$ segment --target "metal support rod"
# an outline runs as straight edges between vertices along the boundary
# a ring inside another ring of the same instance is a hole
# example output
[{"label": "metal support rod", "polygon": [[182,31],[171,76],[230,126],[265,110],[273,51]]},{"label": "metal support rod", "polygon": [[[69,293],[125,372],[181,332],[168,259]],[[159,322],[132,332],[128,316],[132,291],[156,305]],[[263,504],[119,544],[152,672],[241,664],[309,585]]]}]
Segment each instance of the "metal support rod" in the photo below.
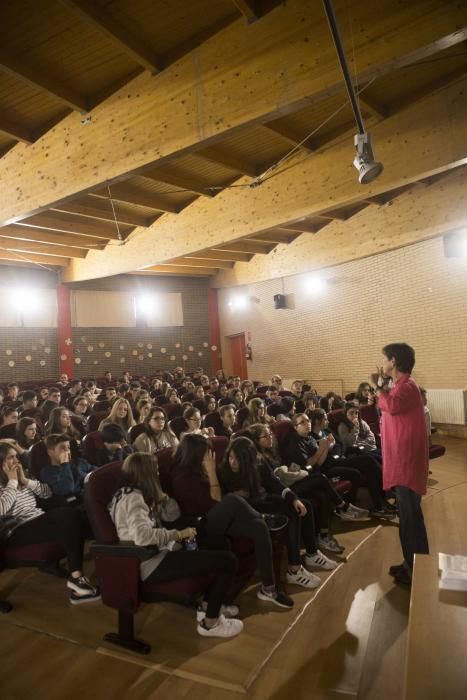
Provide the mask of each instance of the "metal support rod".
[{"label": "metal support rod", "polygon": [[366,131],[352,79],[345,54],[339,29],[332,2],[332,0],[323,0],[324,7],[331,33],[339,60],[349,98],[358,128],[360,134],[364,134]]}]

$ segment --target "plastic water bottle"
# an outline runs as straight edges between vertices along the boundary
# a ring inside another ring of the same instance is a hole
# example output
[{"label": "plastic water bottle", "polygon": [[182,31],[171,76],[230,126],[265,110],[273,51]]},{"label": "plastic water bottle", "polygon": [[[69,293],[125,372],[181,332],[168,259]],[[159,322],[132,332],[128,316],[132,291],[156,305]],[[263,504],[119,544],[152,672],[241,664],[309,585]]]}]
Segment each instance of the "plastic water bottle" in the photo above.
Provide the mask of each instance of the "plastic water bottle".
[{"label": "plastic water bottle", "polygon": [[198,544],[197,539],[195,536],[194,538],[187,540],[184,541],[184,546],[187,551],[193,551],[198,549]]}]

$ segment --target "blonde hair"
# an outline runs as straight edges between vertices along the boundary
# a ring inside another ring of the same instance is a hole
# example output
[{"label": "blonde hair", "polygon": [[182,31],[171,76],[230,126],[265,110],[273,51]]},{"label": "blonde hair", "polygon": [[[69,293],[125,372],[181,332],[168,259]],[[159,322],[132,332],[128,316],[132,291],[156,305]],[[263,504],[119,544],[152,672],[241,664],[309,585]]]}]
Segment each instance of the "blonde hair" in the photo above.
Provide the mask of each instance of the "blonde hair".
[{"label": "blonde hair", "polygon": [[[118,398],[112,405],[110,413],[101,423],[115,423],[123,427],[127,430],[132,427],[136,424],[131,407],[128,401],[124,398]],[[120,419],[117,415],[117,409],[124,403],[127,407],[127,415],[125,419]]]}]

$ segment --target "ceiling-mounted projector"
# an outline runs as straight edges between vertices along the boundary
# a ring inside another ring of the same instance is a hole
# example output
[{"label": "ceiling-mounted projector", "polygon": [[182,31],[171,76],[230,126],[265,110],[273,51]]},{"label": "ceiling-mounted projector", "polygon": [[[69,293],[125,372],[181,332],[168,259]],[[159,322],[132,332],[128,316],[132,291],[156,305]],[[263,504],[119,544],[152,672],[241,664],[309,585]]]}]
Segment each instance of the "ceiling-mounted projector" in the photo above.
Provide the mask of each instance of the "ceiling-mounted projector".
[{"label": "ceiling-mounted projector", "polygon": [[356,134],[354,138],[354,142],[356,149],[356,155],[353,162],[354,167],[359,171],[359,180],[360,184],[366,184],[370,183],[380,175],[383,170],[383,164],[375,160],[373,154],[370,135],[366,132]]}]

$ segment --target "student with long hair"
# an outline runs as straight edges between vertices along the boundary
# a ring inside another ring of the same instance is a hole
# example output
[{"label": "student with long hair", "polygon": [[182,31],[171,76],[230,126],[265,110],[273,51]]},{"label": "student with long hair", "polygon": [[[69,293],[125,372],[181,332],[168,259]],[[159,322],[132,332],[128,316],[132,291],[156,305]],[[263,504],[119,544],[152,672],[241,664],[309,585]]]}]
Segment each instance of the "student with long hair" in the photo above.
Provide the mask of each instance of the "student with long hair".
[{"label": "student with long hair", "polygon": [[76,509],[67,507],[50,509],[45,512],[37,505],[36,498],[51,499],[52,493],[48,485],[26,477],[15,450],[9,445],[0,444],[0,517],[8,518],[11,522],[11,530],[7,540],[8,546],[22,546],[54,541],[61,542],[67,556],[70,573],[67,583],[70,602],[74,604],[94,601],[100,598],[99,590],[83,575],[83,561],[84,537],[79,514]]},{"label": "student with long hair", "polygon": [[227,391],[227,397],[220,400],[220,405],[224,405],[231,404],[235,406],[235,411],[245,407],[245,403],[244,398],[242,391],[238,388],[233,387]]},{"label": "student with long hair", "polygon": [[252,398],[248,403],[248,415],[245,419],[243,423],[242,428],[246,428],[254,424],[265,424],[269,422],[268,417],[271,421],[271,417],[267,415],[264,401],[260,398]]},{"label": "student with long hair", "polygon": [[214,428],[210,427],[206,428],[202,427],[202,418],[199,409],[189,405],[183,412],[183,417],[187,424],[187,429],[180,434],[180,442],[187,434],[198,434],[207,437],[215,437]]},{"label": "student with long hair", "polygon": [[23,449],[28,450],[40,439],[38,433],[36,421],[33,418],[25,417],[20,419],[16,425],[16,435],[15,437],[17,442]]},{"label": "student with long hair", "polygon": [[158,550],[154,556],[141,563],[140,570],[141,579],[150,583],[158,583],[200,576],[212,576],[213,580],[204,595],[206,610],[200,609],[197,614],[197,631],[201,636],[216,637],[234,637],[242,631],[243,623],[233,617],[239,612],[237,606],[222,606],[237,568],[236,557],[229,551],[187,550],[179,546],[184,542],[193,540],[198,533],[192,526],[181,529],[167,529],[161,525],[164,518],[164,507],[169,501],[159,482],[156,456],[136,452],[126,458],[122,466],[121,487],[115,494],[109,506],[110,514],[116,528],[119,539],[125,541],[129,540],[140,546],[156,545]]},{"label": "student with long hair", "polygon": [[152,407],[144,421],[144,431],[134,440],[133,447],[136,451],[154,454],[163,449],[170,448],[175,449],[179,442],[175,434],[171,429],[168,423],[168,418],[166,412],[161,407]]},{"label": "student with long hair", "polygon": [[355,397],[360,405],[371,405],[375,403],[375,394],[373,388],[369,382],[363,382],[359,384]]},{"label": "student with long hair", "polygon": [[143,398],[138,401],[135,408],[135,412],[138,416],[138,423],[143,423],[145,419],[149,413],[153,405],[151,401]]},{"label": "student with long hair", "polygon": [[[307,588],[317,588],[321,580],[306,569],[320,570],[332,570],[337,567],[337,563],[329,559],[318,550],[312,506],[309,501],[300,499],[290,488],[285,488],[265,460],[261,458],[252,440],[244,435],[233,440],[228,447],[218,473],[223,494],[234,493],[245,498],[252,507],[259,512],[285,515],[289,521],[285,530],[288,559],[287,582]],[[306,547],[305,562],[306,568],[302,567],[300,552],[302,536]]]},{"label": "student with long hair", "polygon": [[258,598],[284,608],[293,608],[293,601],[283,592],[276,587],[272,558],[272,548],[270,536],[266,522],[268,518],[272,528],[281,529],[286,525],[286,518],[271,518],[271,516],[262,516],[238,495],[231,494],[222,499],[221,489],[217,475],[215,457],[208,440],[201,435],[187,434],[180,444],[175,455],[171,475],[171,485],[173,494],[179,505],[183,517],[194,519],[201,518],[203,523],[203,536],[207,547],[210,542],[218,542],[227,536],[250,538],[254,543],[256,557],[262,584],[257,594]]},{"label": "student with long hair", "polygon": [[66,434],[69,440],[77,442],[81,440],[81,434],[74,426],[71,420],[70,412],[67,408],[61,407],[57,407],[50,412],[46,428],[46,435],[55,434]]},{"label": "student with long hair", "polygon": [[381,462],[381,454],[376,445],[376,439],[367,422],[362,419],[360,415],[359,408],[352,401],[345,404],[343,415],[337,425],[337,432],[339,440],[343,448],[344,454],[363,448],[364,451],[370,453],[372,457]]},{"label": "student with long hair", "polygon": [[120,425],[127,435],[131,427],[133,427],[136,423],[133,414],[131,406],[128,400],[124,398],[118,398],[113,404],[109,415],[101,421],[98,429],[101,430],[104,425],[108,423],[114,423]]}]

